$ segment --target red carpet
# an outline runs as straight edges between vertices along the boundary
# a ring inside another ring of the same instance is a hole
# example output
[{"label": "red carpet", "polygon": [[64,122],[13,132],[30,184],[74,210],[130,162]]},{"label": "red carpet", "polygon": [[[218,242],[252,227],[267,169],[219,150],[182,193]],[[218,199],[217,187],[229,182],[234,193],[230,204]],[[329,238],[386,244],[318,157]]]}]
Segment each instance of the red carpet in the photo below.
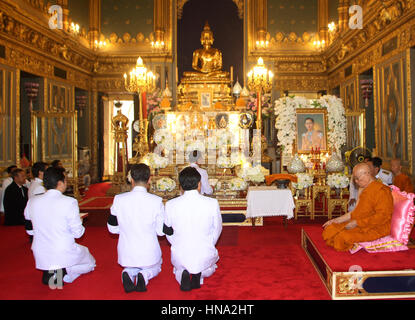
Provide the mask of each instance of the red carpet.
[{"label": "red carpet", "polygon": [[33,256],[23,227],[0,227],[0,299],[31,299],[35,300],[74,299],[93,299],[182,300],[239,300],[250,299],[254,300],[331,299],[300,244],[301,228],[305,225],[291,221],[285,230],[279,218],[266,219],[264,227],[225,227],[218,244],[220,258],[217,271],[212,277],[205,279],[205,285],[200,289],[189,292],[182,292],[174,278],[170,261],[170,248],[165,238],[160,238],[163,254],[162,272],[148,284],[148,292],[125,294],[121,282],[121,268],[117,263],[117,237],[110,235],[105,227],[88,227],[84,236],[79,243],[88,247],[97,261],[97,267],[92,273],[81,276],[72,284],[66,284],[62,290],[52,290],[41,284],[41,272],[35,269]]}]

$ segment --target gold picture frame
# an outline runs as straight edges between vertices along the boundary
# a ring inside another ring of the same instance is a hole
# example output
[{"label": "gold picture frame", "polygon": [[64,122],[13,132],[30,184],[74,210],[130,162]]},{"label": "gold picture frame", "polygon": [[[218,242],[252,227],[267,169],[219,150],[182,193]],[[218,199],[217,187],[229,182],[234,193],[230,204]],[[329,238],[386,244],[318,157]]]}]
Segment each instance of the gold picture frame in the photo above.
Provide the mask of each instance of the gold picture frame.
[{"label": "gold picture frame", "polygon": [[199,91],[199,106],[200,110],[204,111],[205,110],[211,110],[213,106],[213,90],[211,89],[203,89]]},{"label": "gold picture frame", "polygon": [[310,153],[312,148],[319,148],[321,152],[326,153],[329,151],[327,135],[328,131],[327,109],[303,108],[296,110],[296,152],[300,154],[306,154]]}]

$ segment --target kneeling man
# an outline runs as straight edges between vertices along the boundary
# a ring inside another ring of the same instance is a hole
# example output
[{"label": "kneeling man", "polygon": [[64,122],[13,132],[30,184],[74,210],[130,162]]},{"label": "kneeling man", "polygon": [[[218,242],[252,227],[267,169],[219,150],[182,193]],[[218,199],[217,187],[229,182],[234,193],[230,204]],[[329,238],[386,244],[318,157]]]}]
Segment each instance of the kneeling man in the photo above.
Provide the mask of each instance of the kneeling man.
[{"label": "kneeling man", "polygon": [[43,179],[44,186],[47,191],[45,194],[34,197],[29,200],[25,210],[25,217],[28,230],[33,229],[33,240],[32,247],[37,269],[44,270],[42,281],[46,285],[50,284],[51,277],[54,283],[61,282],[60,275],[63,276],[63,282],[71,283],[82,274],[84,274],[94,270],[96,264],[94,258],[89,252],[88,248],[77,244],[74,240],[83,236],[85,229],[80,218],[78,202],[74,198],[63,195],[67,187],[66,179],[63,168],[55,168],[51,167],[45,171]]},{"label": "kneeling man", "polygon": [[390,188],[382,183],[377,181],[373,176],[369,166],[365,162],[355,166],[353,170],[353,178],[356,184],[361,190],[356,208],[352,211],[340,217],[330,220],[323,225],[324,229],[322,236],[328,245],[333,247],[338,251],[346,251],[352,248],[355,243],[371,241],[381,238],[390,234],[391,228],[391,219],[393,211],[393,200]]},{"label": "kneeling man", "polygon": [[199,288],[203,282],[203,278],[211,276],[217,267],[216,263],[219,258],[218,252],[215,246],[222,230],[222,219],[219,204],[216,199],[205,197],[200,194],[201,186],[201,176],[195,167],[187,167],[180,172],[179,177],[180,185],[184,192],[182,196],[166,202],[166,226],[173,228],[173,234],[167,237],[171,245],[171,260],[174,267],[173,271],[177,280],[180,284],[181,290],[186,291]]},{"label": "kneeling man", "polygon": [[149,280],[157,276],[161,272],[162,255],[157,236],[163,236],[164,210],[162,198],[147,192],[147,187],[150,181],[150,168],[144,164],[136,164],[131,167],[131,175],[133,188],[132,191],[115,196],[108,222],[108,228],[111,233],[119,234],[118,249],[118,263],[125,268],[122,273],[122,282],[126,293],[137,291],[141,292],[146,291],[146,286]]}]

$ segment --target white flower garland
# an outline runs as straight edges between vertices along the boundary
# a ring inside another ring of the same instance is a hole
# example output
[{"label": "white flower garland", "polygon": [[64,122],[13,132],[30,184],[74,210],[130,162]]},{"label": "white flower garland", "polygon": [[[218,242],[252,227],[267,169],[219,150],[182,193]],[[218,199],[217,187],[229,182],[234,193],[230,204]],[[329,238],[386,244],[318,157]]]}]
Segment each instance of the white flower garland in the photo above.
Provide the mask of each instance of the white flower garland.
[{"label": "white flower garland", "polygon": [[275,101],[275,114],[277,117],[275,126],[278,131],[277,137],[279,141],[278,144],[283,147],[283,152],[287,154],[292,154],[293,148],[293,142],[296,137],[296,110],[300,108],[326,108],[328,116],[328,143],[337,153],[346,142],[346,124],[345,111],[343,105],[342,100],[335,96],[327,95],[315,100],[308,100],[303,97],[284,97]]}]

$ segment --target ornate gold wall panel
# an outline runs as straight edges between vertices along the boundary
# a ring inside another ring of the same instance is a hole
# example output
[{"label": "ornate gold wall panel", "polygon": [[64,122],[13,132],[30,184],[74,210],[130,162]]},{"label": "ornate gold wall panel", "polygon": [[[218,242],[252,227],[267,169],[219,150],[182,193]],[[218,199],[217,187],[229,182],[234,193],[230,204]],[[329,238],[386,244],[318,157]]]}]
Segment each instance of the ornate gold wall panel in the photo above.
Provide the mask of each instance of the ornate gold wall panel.
[{"label": "ornate gold wall panel", "polygon": [[50,162],[56,159],[61,160],[65,168],[71,168],[72,172],[76,174],[77,162],[77,113],[75,110],[74,91],[74,87],[64,83],[51,80],[45,79],[45,102],[43,108],[40,112],[32,112],[32,149],[33,161],[43,161]]},{"label": "ornate gold wall panel", "polygon": [[407,86],[411,85],[407,80],[407,64],[409,63],[407,55],[405,51],[375,67],[374,71],[375,83],[375,117],[376,139],[377,153],[385,162],[389,162],[392,158],[400,158],[404,166],[409,167],[412,174],[412,152],[409,148],[412,135],[410,132],[412,120],[412,112],[411,107],[408,103],[408,93]]},{"label": "ornate gold wall panel", "polygon": [[344,106],[346,110],[346,112],[351,112],[358,111],[359,107],[359,81],[358,76],[354,76],[345,82],[341,85],[341,98],[343,101]]},{"label": "ornate gold wall panel", "polygon": [[13,164],[19,163],[20,157],[20,146],[19,142],[20,132],[20,99],[19,94],[20,90],[19,83],[19,73],[14,69],[1,65],[0,66],[0,168],[4,168]]}]

